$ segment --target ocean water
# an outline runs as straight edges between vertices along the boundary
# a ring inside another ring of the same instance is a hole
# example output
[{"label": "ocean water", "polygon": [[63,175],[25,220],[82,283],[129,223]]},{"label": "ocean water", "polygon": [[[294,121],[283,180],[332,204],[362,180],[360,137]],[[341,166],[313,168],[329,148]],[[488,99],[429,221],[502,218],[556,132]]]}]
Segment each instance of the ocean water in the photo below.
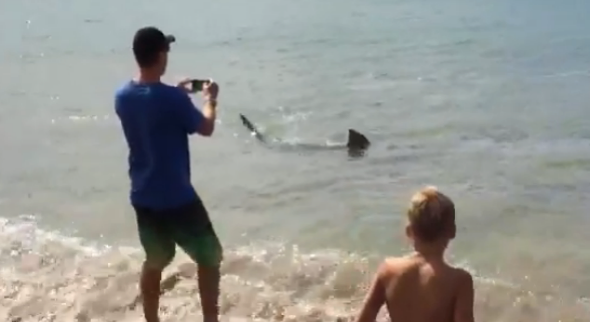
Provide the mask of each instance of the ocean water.
[{"label": "ocean water", "polygon": [[[590,317],[590,251],[587,246],[590,223],[590,114],[588,110],[590,71],[589,1],[579,0],[447,0],[324,0],[120,1],[25,0],[0,2],[0,180],[0,321],[142,321],[141,308],[134,305],[142,253],[138,246],[134,217],[127,200],[126,147],[113,108],[113,91],[135,73],[129,42],[139,26],[156,25],[177,36],[166,78],[170,83],[183,76],[215,78],[221,86],[218,128],[213,138],[192,138],[193,182],[206,203],[226,250],[223,273],[221,306],[224,320],[299,321],[347,321],[355,316],[374,268],[385,256],[405,254],[410,248],[403,234],[404,209],[413,191],[427,184],[435,184],[457,202],[459,232],[448,255],[450,261],[470,270],[476,277],[476,314],[478,321],[588,321]],[[198,320],[200,311],[194,272],[186,256],[180,253],[165,275],[180,273],[179,282],[165,293],[162,302],[162,321]],[[238,113],[243,113],[270,135],[295,143],[326,145],[345,141],[348,127],[362,131],[374,143],[365,158],[349,159],[344,151],[316,149],[268,149],[251,137],[239,122]]]}]

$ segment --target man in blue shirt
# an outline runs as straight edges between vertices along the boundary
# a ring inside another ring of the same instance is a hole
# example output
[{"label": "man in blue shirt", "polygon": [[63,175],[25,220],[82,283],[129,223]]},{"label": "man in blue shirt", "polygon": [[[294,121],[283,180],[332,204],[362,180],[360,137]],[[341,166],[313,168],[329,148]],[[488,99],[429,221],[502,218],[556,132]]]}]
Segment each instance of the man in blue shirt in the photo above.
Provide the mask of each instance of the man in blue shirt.
[{"label": "man in blue shirt", "polygon": [[154,27],[144,27],[136,32],[133,42],[133,52],[139,68],[139,76],[123,85],[115,94],[115,106],[129,149],[128,161],[131,184],[130,202],[135,209],[140,241],[147,256],[142,271],[140,283],[145,318],[147,322],[159,322],[158,315],[161,277],[163,269],[169,264],[175,255],[175,246],[179,245],[198,265],[198,279],[204,322],[218,322],[219,268],[222,257],[222,249],[205,208],[191,183],[188,135],[196,133],[207,137],[212,135],[215,126],[218,85],[211,81],[204,83],[202,90],[205,104],[201,112],[196,108],[187,94],[194,91],[189,85],[191,81],[184,81],[175,86],[166,85],[159,80],[166,70],[170,45],[176,39]]}]

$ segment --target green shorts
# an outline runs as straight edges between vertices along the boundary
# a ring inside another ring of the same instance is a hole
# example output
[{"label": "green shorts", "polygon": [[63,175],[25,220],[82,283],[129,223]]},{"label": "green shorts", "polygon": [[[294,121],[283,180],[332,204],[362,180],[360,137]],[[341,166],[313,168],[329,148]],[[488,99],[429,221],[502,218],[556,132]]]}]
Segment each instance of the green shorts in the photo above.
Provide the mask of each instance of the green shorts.
[{"label": "green shorts", "polygon": [[155,268],[164,268],[171,262],[175,255],[176,244],[181,248],[199,265],[210,267],[218,267],[222,259],[222,247],[213,228],[206,209],[201,200],[197,198],[194,202],[177,208],[164,210],[155,210],[138,206],[134,206],[136,214],[140,242],[146,254],[146,264]]}]

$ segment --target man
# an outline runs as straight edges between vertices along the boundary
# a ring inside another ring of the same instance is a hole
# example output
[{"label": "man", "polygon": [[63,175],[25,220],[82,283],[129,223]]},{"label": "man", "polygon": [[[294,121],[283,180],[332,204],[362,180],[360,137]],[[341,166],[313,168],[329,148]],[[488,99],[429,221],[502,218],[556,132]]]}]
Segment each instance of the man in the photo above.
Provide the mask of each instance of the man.
[{"label": "man", "polygon": [[175,86],[166,85],[159,80],[166,70],[170,45],[176,39],[154,27],[145,27],[137,31],[133,40],[133,51],[140,74],[117,91],[115,97],[115,110],[120,119],[129,150],[128,160],[131,183],[130,201],[135,210],[140,240],[146,255],[141,274],[140,286],[146,322],[158,322],[161,273],[174,257],[176,243],[198,264],[198,281],[204,321],[218,322],[219,268],[222,257],[222,249],[205,208],[190,182],[190,163],[188,135],[196,133],[207,137],[212,135],[215,126],[218,85],[211,81],[202,86],[204,105],[202,112],[195,108],[188,95],[190,81],[184,81]]},{"label": "man", "polygon": [[456,235],[455,208],[452,200],[432,187],[426,187],[414,195],[408,213],[408,224],[405,232],[412,242],[416,253],[403,257],[386,259],[377,272],[359,316],[356,322],[374,322],[381,307],[385,304],[388,310],[391,321],[416,322],[473,322],[474,290],[472,276],[467,271],[448,265],[444,259],[444,252],[450,242]]}]

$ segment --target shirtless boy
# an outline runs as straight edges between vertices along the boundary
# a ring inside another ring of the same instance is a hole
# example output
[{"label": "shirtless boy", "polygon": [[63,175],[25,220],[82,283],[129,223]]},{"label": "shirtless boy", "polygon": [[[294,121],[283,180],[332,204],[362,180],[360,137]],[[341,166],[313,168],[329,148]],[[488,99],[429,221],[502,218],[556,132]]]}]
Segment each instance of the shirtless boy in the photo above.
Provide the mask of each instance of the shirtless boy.
[{"label": "shirtless boy", "polygon": [[386,259],[377,272],[359,316],[356,322],[374,322],[381,307],[385,304],[392,322],[473,322],[474,289],[472,276],[465,270],[448,265],[444,259],[444,252],[450,242],[456,235],[455,208],[452,200],[433,187],[426,187],[412,196],[410,207],[407,212],[408,222],[406,233],[412,242],[415,253],[402,257]]}]

